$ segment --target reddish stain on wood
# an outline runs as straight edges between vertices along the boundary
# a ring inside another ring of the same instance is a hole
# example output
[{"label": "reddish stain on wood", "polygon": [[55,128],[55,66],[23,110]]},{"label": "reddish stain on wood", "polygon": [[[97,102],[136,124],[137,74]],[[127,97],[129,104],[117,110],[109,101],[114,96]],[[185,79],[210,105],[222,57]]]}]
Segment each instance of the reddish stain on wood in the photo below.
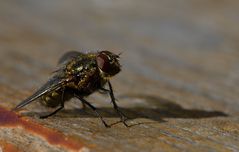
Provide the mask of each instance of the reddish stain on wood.
[{"label": "reddish stain on wood", "polygon": [[14,145],[4,141],[0,140],[0,151],[3,152],[20,152],[20,150]]},{"label": "reddish stain on wood", "polygon": [[63,134],[54,130],[43,126],[29,119],[22,117],[21,117],[15,113],[6,109],[2,107],[0,107],[0,127],[18,127],[20,126],[29,132],[31,132],[31,133],[42,137],[46,139],[50,144],[60,146],[69,149],[73,151],[79,151],[83,148],[83,144],[80,141],[74,140]]}]

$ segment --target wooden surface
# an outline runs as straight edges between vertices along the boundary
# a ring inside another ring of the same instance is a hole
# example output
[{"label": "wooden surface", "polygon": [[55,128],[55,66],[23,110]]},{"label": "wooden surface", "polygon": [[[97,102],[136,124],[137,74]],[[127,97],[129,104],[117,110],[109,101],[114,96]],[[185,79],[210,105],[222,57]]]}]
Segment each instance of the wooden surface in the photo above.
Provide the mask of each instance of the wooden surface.
[{"label": "wooden surface", "polygon": [[[116,53],[123,52],[121,59],[123,70],[120,74],[112,79],[113,85],[118,102],[123,111],[130,117],[134,119],[128,122],[133,127],[127,128],[120,123],[107,130],[96,116],[90,109],[82,110],[80,103],[76,100],[67,103],[66,108],[55,116],[45,120],[41,120],[37,117],[48,110],[36,102],[24,108],[21,112],[24,116],[20,122],[24,122],[25,126],[18,123],[10,127],[0,122],[0,147],[17,151],[64,151],[75,150],[62,146],[57,138],[51,137],[59,144],[53,144],[47,140],[49,136],[36,133],[26,126],[34,124],[47,130],[54,131],[82,145],[81,151],[128,151],[132,152],[145,151],[211,151],[239,151],[239,75],[239,34],[238,1],[218,0],[188,0],[182,1],[164,0],[160,1],[130,0],[113,1],[105,0],[91,0],[87,1],[63,0],[24,0],[20,1],[0,1],[0,102],[2,107],[9,109],[31,94],[47,80],[54,69],[60,56],[69,50],[89,51],[110,50]],[[97,93],[86,99],[96,105],[109,123],[116,123],[119,119],[113,110],[108,97]],[[7,123],[6,117],[1,114],[0,121]]]}]

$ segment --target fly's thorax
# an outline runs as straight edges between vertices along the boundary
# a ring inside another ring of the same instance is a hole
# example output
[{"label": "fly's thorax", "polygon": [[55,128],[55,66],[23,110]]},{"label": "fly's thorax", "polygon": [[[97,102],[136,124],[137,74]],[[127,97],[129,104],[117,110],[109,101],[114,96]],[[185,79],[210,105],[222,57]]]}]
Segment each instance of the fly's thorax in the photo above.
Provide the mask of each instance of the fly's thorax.
[{"label": "fly's thorax", "polygon": [[87,71],[79,77],[78,77],[72,81],[68,83],[66,87],[69,88],[76,90],[82,94],[80,95],[84,95],[82,96],[88,95],[92,93],[101,88],[105,85],[106,81],[105,79],[100,76],[100,72],[99,72],[98,68],[91,68],[91,69]]},{"label": "fly's thorax", "polygon": [[92,70],[92,69],[97,67],[97,62],[96,64],[95,56],[92,56],[92,53],[91,55],[85,54],[86,55],[82,55],[78,58],[75,58],[73,59],[65,65],[65,73],[69,76],[73,76],[77,77],[76,76],[80,77],[86,74]]},{"label": "fly's thorax", "polygon": [[67,84],[67,88],[68,87],[76,89],[80,89],[85,88],[91,83],[97,83],[96,80],[97,82],[100,78],[100,76],[98,68],[95,66],[89,65],[85,65],[83,66],[79,66],[78,69],[79,67],[77,74],[72,76],[72,81],[71,81]]}]

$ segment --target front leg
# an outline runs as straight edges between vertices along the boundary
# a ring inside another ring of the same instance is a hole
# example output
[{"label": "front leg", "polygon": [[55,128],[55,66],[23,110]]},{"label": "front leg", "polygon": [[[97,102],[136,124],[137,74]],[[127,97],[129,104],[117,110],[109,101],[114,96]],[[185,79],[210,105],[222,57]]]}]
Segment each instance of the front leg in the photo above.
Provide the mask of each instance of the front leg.
[{"label": "front leg", "polygon": [[98,91],[99,93],[103,94],[107,94],[111,91],[107,89],[106,89],[103,87],[101,87]]},{"label": "front leg", "polygon": [[109,125],[108,125],[98,111],[96,107],[95,107],[82,97],[76,94],[73,95],[77,98],[83,103],[90,107],[98,116],[101,120],[102,122],[105,126],[105,127],[109,128],[111,126]]},{"label": "front leg", "polygon": [[129,126],[126,122],[127,118],[128,119],[125,115],[125,114],[122,113],[119,108],[116,102],[116,100],[114,96],[113,89],[111,84],[109,80],[108,82],[109,88],[111,90],[108,90],[110,95],[111,101],[113,104],[114,108],[120,117],[121,120],[126,127],[130,127]]}]

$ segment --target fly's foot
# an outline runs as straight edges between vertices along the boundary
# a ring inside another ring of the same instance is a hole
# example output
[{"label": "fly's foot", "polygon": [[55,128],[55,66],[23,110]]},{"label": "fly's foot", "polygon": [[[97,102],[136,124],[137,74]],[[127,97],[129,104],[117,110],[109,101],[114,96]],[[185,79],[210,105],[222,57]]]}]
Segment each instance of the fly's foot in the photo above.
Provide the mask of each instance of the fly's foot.
[{"label": "fly's foot", "polygon": [[46,116],[39,116],[40,119],[45,119],[49,117],[49,115],[44,115]]},{"label": "fly's foot", "polygon": [[130,119],[123,113],[119,110],[118,109],[118,113],[120,116],[121,122],[127,127],[129,127],[129,125],[125,122]]},{"label": "fly's foot", "polygon": [[111,128],[110,124],[109,126],[105,121],[102,121],[102,122],[106,128]]},{"label": "fly's foot", "polygon": [[129,119],[127,117],[123,116],[121,116],[121,122],[127,127],[131,127],[125,122]]}]

